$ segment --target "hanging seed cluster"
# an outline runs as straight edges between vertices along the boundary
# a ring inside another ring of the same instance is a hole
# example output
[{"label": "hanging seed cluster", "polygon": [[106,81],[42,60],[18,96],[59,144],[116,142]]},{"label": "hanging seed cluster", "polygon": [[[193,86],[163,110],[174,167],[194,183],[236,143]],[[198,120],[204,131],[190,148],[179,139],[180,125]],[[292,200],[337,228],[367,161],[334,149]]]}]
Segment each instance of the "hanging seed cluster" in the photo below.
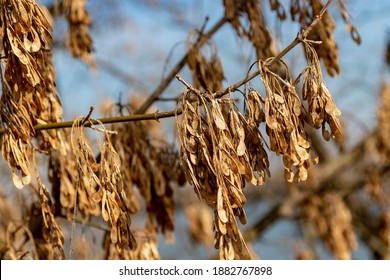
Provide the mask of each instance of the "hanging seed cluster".
[{"label": "hanging seed cluster", "polygon": [[308,200],[303,201],[301,206],[304,222],[313,226],[318,235],[324,242],[337,259],[351,259],[351,255],[357,246],[357,242],[352,223],[351,213],[347,206],[338,193],[328,192],[320,196],[316,195],[310,196]]},{"label": "hanging seed cluster", "polygon": [[[92,163],[95,165],[92,166],[93,172],[97,172],[97,163],[92,161],[88,162],[84,161],[76,162],[73,156],[71,144],[71,136],[66,129],[61,135],[64,139],[59,149],[51,151],[49,161],[49,167],[48,171],[49,175],[49,179],[53,187],[53,196],[55,201],[56,211],[59,212],[65,208],[67,219],[71,220],[74,211],[79,211],[85,216],[97,216],[101,213],[99,205],[93,200],[93,195],[95,191],[96,185],[95,181],[90,179],[89,176],[80,176],[79,167],[84,172],[88,172],[88,166],[80,166],[80,164],[88,164]],[[75,210],[75,205],[79,207]]]},{"label": "hanging seed cluster", "polygon": [[[322,128],[322,135],[325,140],[329,140],[333,138],[338,142],[342,144],[344,139],[343,137],[342,126],[339,117],[341,114],[329,92],[324,82],[322,75],[319,59],[315,50],[312,45],[306,42],[304,44],[306,56],[308,63],[308,67],[302,72],[300,76],[303,75],[303,81],[302,96],[305,101],[307,101],[308,107],[308,112],[305,121],[316,129]],[[331,127],[329,132],[327,126]]]},{"label": "hanging seed cluster", "polygon": [[[308,37],[309,40],[318,41],[322,43],[314,46],[314,47],[319,57],[324,63],[327,70],[328,74],[332,76],[339,75],[341,70],[338,59],[338,47],[334,37],[335,22],[331,15],[327,11],[318,23]],[[290,4],[290,11],[292,19],[299,22],[302,28],[303,29],[310,25],[310,23],[314,20],[315,16],[319,14],[324,5],[322,0],[292,0]],[[338,0],[339,5],[338,6],[341,14],[345,22],[347,30],[351,35],[352,39],[359,45],[361,41],[360,36],[356,28],[350,22],[346,7],[343,0]]]},{"label": "hanging seed cluster", "polygon": [[[267,28],[264,18],[261,1],[255,0],[242,1],[236,0],[224,0],[225,16],[229,19],[232,26],[236,31],[239,37],[246,37],[253,45],[256,51],[257,59],[264,59],[275,56],[275,51],[273,48],[273,43],[271,34]],[[249,23],[249,27],[247,28],[245,23],[240,20],[239,14],[247,16]],[[282,17],[282,9],[278,8],[281,10],[280,14]]]},{"label": "hanging seed cluster", "polygon": [[106,241],[104,245],[105,251],[105,259],[114,260],[160,260],[160,255],[158,251],[158,241],[157,234],[150,233],[146,230],[135,230],[134,234],[137,244],[137,248],[133,250],[123,250],[119,253],[112,244],[109,240],[108,234],[105,238]]},{"label": "hanging seed cluster", "polygon": [[95,62],[91,54],[93,50],[93,41],[90,35],[89,31],[92,21],[90,16],[88,12],[85,7],[87,3],[87,0],[63,0],[63,9],[69,25],[67,41],[67,46],[73,56],[81,59],[89,65],[91,66],[95,66]]},{"label": "hanging seed cluster", "polygon": [[1,77],[2,91],[0,109],[1,126],[8,131],[3,135],[2,150],[3,158],[8,162],[13,174],[14,183],[19,189],[31,181],[30,170],[30,157],[32,153],[31,137],[38,138],[40,152],[46,152],[52,147],[57,147],[58,143],[56,131],[44,132],[34,132],[33,125],[61,121],[62,109],[55,87],[55,76],[50,49],[52,27],[44,11],[33,1],[21,1],[1,0],[0,23],[1,27],[0,34],[1,41],[0,48],[2,54],[1,65]]},{"label": "hanging seed cluster", "polygon": [[201,88],[209,90],[212,92],[215,92],[223,89],[222,82],[224,78],[222,63],[220,59],[217,54],[216,48],[212,48],[212,51],[210,59],[207,59],[201,52],[199,47],[193,47],[188,50],[187,61],[192,74],[194,86],[197,88]]},{"label": "hanging seed cluster", "polygon": [[165,140],[156,139],[156,135],[162,134],[147,123],[136,123],[132,122],[119,125],[115,124],[111,127],[118,133],[110,136],[114,147],[117,151],[123,166],[121,171],[125,184],[125,189],[128,199],[129,208],[132,213],[136,213],[140,209],[138,193],[145,202],[148,215],[146,227],[151,232],[162,232],[169,241],[172,238],[175,225],[174,216],[175,212],[175,208],[173,196],[173,184],[181,186],[185,183],[185,175],[181,169],[178,154],[175,148],[167,144]]},{"label": "hanging seed cluster", "polygon": [[[131,221],[128,208],[126,203],[127,199],[122,177],[120,171],[120,159],[111,142],[107,130],[103,129],[104,135],[104,139],[99,145],[100,158],[98,162],[92,150],[86,141],[84,133],[84,118],[78,118],[74,123],[71,134],[71,145],[73,157],[77,165],[78,175],[78,181],[84,177],[89,184],[89,188],[93,190],[92,199],[101,206],[101,213],[104,220],[110,224],[110,240],[116,247],[118,251],[136,248],[136,241],[130,229]],[[76,182],[76,192],[78,187],[78,182]]]},{"label": "hanging seed cluster", "polygon": [[64,244],[64,239],[63,234],[61,228],[55,218],[54,211],[54,206],[51,200],[50,193],[46,187],[41,181],[39,174],[37,172],[37,178],[39,198],[39,205],[43,219],[42,234],[43,243],[47,243],[48,247],[47,252],[43,258],[44,259],[65,259]]},{"label": "hanging seed cluster", "polygon": [[[208,204],[214,211],[214,246],[219,250],[221,259],[233,259],[236,254],[242,258],[250,258],[249,252],[238,228],[236,217],[241,223],[246,224],[246,215],[243,207],[246,201],[243,191],[246,181],[261,184],[268,169],[268,161],[266,152],[261,147],[263,143],[260,132],[251,134],[252,139],[247,139],[246,131],[254,131],[253,125],[256,125],[257,119],[251,119],[248,123],[234,105],[232,99],[227,100],[227,104],[223,104],[211,94],[205,92],[197,94],[191,91],[187,91],[182,94],[181,101],[179,105],[182,110],[182,116],[177,117],[177,126],[181,148],[181,155],[182,165],[186,171],[189,179],[192,183],[198,196]],[[257,147],[262,150],[257,156],[265,156],[252,162],[252,155],[248,154],[247,145],[252,142],[257,143]],[[253,117],[260,117],[254,112],[247,113]],[[193,98],[198,99],[195,103],[188,102]],[[228,106],[224,115],[223,106]],[[248,111],[254,109],[249,106]]]},{"label": "hanging seed cluster", "polygon": [[[263,184],[269,167],[267,153],[263,147],[264,141],[259,129],[260,123],[265,123],[266,131],[270,142],[269,146],[270,150],[283,157],[285,179],[289,182],[307,181],[309,166],[318,163],[318,157],[311,144],[309,135],[304,128],[309,125],[317,129],[322,128],[323,137],[327,140],[334,139],[341,143],[343,139],[342,127],[339,119],[340,113],[323,80],[319,59],[312,42],[304,38],[303,41],[308,65],[294,81],[286,65],[281,61],[277,74],[271,70],[272,58],[258,63],[259,72],[266,91],[265,99],[255,90],[249,90],[244,101],[244,116],[238,109],[232,99],[215,99],[216,94],[205,91],[201,91],[189,85],[182,94],[176,110],[181,110],[182,115],[177,117],[177,127],[181,150],[181,161],[189,180],[193,185],[198,196],[214,210],[215,247],[220,249],[220,259],[245,258],[250,256],[237,226],[236,217],[243,223],[247,222],[244,207],[246,200],[243,190],[246,181],[259,186]],[[301,93],[299,95],[297,89],[302,80]]]},{"label": "hanging seed cluster", "polygon": [[308,136],[304,128],[304,123],[301,110],[302,105],[295,88],[289,79],[289,75],[286,75],[286,80],[280,80],[282,79],[268,69],[265,62],[260,62],[259,66],[261,77],[266,89],[265,114],[266,128],[270,141],[270,149],[278,155],[282,155],[285,171],[285,177],[288,182],[293,182],[296,172],[298,176],[298,181],[306,181],[308,174],[307,170],[310,166],[310,158],[312,157],[312,162],[317,163],[318,159],[313,149],[310,144]]}]

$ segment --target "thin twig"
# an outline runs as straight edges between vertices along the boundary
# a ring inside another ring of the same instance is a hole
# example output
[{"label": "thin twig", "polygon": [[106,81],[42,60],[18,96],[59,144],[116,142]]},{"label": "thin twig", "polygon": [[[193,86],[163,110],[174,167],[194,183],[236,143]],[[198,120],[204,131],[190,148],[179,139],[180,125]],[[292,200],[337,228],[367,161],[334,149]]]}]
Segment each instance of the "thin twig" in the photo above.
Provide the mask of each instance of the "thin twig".
[{"label": "thin twig", "polygon": [[[144,114],[144,113],[154,101],[158,100],[161,93],[168,85],[186,63],[187,56],[186,54],[155,91],[145,102],[140,108],[135,115],[120,116],[90,120],[84,124],[85,127],[89,127],[94,124],[104,124],[146,120],[160,120],[158,119],[173,117],[182,113],[181,109],[170,111]],[[295,39],[284,49],[276,56],[265,64],[265,66],[270,67],[280,60],[282,58],[296,46],[300,43],[305,40],[309,33],[319,21],[333,0],[328,0],[318,16],[314,20],[308,28],[299,33]],[[215,94],[215,98],[219,98],[236,90],[259,75],[261,71],[257,70],[249,75],[244,79],[228,87],[224,90]],[[43,124],[34,125],[34,130],[42,130],[66,128],[72,127],[74,121],[68,121],[64,122]],[[207,33],[199,40],[198,44],[201,45],[221,27],[228,19],[224,17]],[[185,84],[189,89],[197,91],[192,86],[187,83]],[[6,129],[0,129],[0,134],[4,133]]]},{"label": "thin twig", "polygon": [[[140,107],[136,112],[137,114],[141,114],[145,113],[148,108],[155,102],[168,86],[175,77],[186,64],[187,63],[188,55],[192,49],[194,49],[198,48],[207,42],[223,25],[227,23],[230,20],[226,15],[218,21],[207,33],[201,34],[198,40],[193,46],[191,50],[188,50],[187,52],[179,61],[166,77],[155,90],[148,98]],[[241,1],[240,6],[237,8],[239,9],[246,1]]]}]

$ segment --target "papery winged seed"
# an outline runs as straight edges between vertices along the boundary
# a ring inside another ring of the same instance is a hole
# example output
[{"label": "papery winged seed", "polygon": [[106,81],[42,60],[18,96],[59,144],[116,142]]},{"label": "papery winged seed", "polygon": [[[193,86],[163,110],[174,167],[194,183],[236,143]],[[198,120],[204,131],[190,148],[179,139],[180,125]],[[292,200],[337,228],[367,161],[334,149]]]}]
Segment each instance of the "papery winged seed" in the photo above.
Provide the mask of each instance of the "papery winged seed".
[{"label": "papery winged seed", "polygon": [[24,185],[23,185],[22,181],[18,175],[17,175],[13,172],[12,171],[12,176],[13,182],[16,187],[16,188],[21,189],[22,189]]},{"label": "papery winged seed", "polygon": [[308,160],[309,158],[309,154],[306,149],[299,146],[296,146],[296,150],[301,160],[301,161]]},{"label": "papery winged seed", "polygon": [[27,35],[24,35],[23,38],[23,44],[25,48],[28,52],[35,52],[39,51],[41,47],[41,42],[38,34],[33,28],[29,34],[33,39],[33,41],[31,41],[29,40]]},{"label": "papery winged seed", "polygon": [[226,127],[226,123],[222,114],[220,108],[218,104],[214,99],[212,102],[212,116],[214,117],[214,121],[217,127],[222,130],[224,130],[228,127]]},{"label": "papery winged seed", "polygon": [[280,95],[276,93],[273,95],[273,96],[276,101],[282,104],[285,102],[284,98]]},{"label": "papery winged seed", "polygon": [[266,114],[266,122],[269,128],[272,128],[270,129],[274,130],[278,128],[278,123],[275,117],[268,114]]},{"label": "papery winged seed", "polygon": [[231,239],[229,239],[229,241],[227,243],[226,255],[228,260],[234,260],[235,254]]},{"label": "papery winged seed", "polygon": [[220,166],[223,174],[226,176],[229,176],[230,172],[230,168],[228,164],[226,162],[222,162]]},{"label": "papery winged seed", "polygon": [[12,30],[8,27],[6,28],[7,32],[7,35],[13,52],[19,59],[20,62],[25,65],[29,64],[29,60],[26,54],[22,52],[19,48],[19,43],[20,41],[18,37],[14,36],[13,30]]},{"label": "papery winged seed", "polygon": [[303,135],[299,134],[297,135],[297,139],[299,146],[300,146],[307,149],[308,148],[310,147],[310,143],[303,137],[301,136]]},{"label": "papery winged seed", "polygon": [[240,141],[237,147],[237,155],[239,156],[243,156],[246,152],[246,147],[245,143],[243,139],[240,139]]},{"label": "papery winged seed", "polygon": [[226,223],[224,223],[219,219],[217,219],[218,227],[218,229],[224,236],[227,232]]},{"label": "papery winged seed", "polygon": [[286,169],[286,167],[284,171],[284,176],[287,182],[292,183],[294,180],[294,171],[293,173],[290,169]]},{"label": "papery winged seed", "polygon": [[109,214],[107,210],[108,207],[110,207],[106,204],[108,203],[107,200],[107,196],[105,191],[102,198],[102,216],[104,220],[104,221],[108,221],[109,219]]},{"label": "papery winged seed", "polygon": [[196,123],[194,119],[191,123],[192,124],[187,123],[189,124],[186,124],[186,128],[191,135],[193,136],[197,136],[198,132],[197,134],[197,121]]},{"label": "papery winged seed", "polygon": [[110,240],[111,238],[112,243],[114,243],[114,244],[118,242],[118,237],[116,225],[111,225],[110,236]]},{"label": "papery winged seed", "polygon": [[190,161],[193,165],[197,165],[198,161],[197,154],[195,153],[190,153],[189,155]]},{"label": "papery winged seed", "polygon": [[219,250],[219,256],[220,260],[223,260],[227,258],[225,258],[224,249],[224,235],[221,235],[219,238],[218,246]]},{"label": "papery winged seed", "polygon": [[246,174],[246,169],[248,169],[244,166],[245,165],[241,163],[240,159],[236,157],[233,154],[233,158],[236,165],[238,169],[239,174]]},{"label": "papery winged seed", "polygon": [[295,98],[294,101],[295,99],[294,104],[293,111],[296,116],[299,116],[301,113],[301,104],[299,100],[300,99]]},{"label": "papery winged seed", "polygon": [[240,211],[239,217],[238,215],[241,224],[245,225],[247,223],[247,219],[246,214],[244,208],[241,208]]},{"label": "papery winged seed", "polygon": [[323,124],[322,128],[322,132],[323,138],[327,141],[329,141],[331,138],[331,133],[325,128],[325,124]]},{"label": "papery winged seed", "polygon": [[228,221],[227,213],[226,212],[224,208],[224,204],[223,191],[223,187],[219,186],[218,188],[217,195],[217,207],[218,217],[223,223],[227,223]]}]

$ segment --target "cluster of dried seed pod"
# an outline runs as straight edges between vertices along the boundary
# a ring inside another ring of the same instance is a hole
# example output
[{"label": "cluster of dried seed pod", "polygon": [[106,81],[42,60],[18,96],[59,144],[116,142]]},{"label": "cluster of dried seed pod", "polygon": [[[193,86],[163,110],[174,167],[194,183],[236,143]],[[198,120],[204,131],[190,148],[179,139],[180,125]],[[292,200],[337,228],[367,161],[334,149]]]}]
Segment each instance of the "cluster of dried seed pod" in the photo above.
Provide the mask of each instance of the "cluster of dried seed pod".
[{"label": "cluster of dried seed pod", "polygon": [[[310,33],[307,39],[322,42],[314,46],[315,49],[319,57],[324,63],[327,71],[329,75],[334,76],[340,74],[341,71],[338,59],[338,47],[333,33],[336,26],[333,18],[329,13],[325,12],[321,19],[315,27]],[[290,4],[290,11],[292,19],[299,22],[303,29],[310,25],[313,20],[320,12],[324,6],[323,1],[319,0],[292,0]],[[360,44],[361,40],[360,36],[356,28],[350,22],[346,6],[343,0],[339,0],[338,3],[339,10],[346,25],[347,30],[351,35],[352,39],[358,44]]]},{"label": "cluster of dried seed pod", "polygon": [[[95,191],[96,183],[90,180],[88,176],[80,176],[79,164],[88,164],[87,162],[77,163],[74,159],[71,146],[70,133],[66,130],[59,135],[64,138],[60,147],[56,150],[51,151],[49,159],[49,170],[48,168],[49,179],[52,185],[52,193],[55,200],[56,210],[57,213],[61,213],[61,209],[65,209],[67,218],[70,221],[75,210],[75,205],[79,206],[77,210],[84,216],[96,216],[101,214],[100,207],[92,198]],[[87,171],[87,166],[82,166],[81,170]],[[95,162],[92,163],[96,166]]]},{"label": "cluster of dried seed pod", "polygon": [[56,147],[58,143],[56,131],[42,132],[33,130],[34,125],[61,121],[62,109],[55,87],[55,77],[50,48],[52,27],[46,13],[33,1],[18,1],[4,0],[1,5],[0,22],[2,29],[0,33],[1,42],[0,46],[2,54],[1,63],[1,77],[2,91],[0,107],[1,111],[0,115],[2,127],[7,129],[2,142],[2,157],[7,160],[13,173],[14,184],[20,188],[31,181],[29,169],[31,164],[30,159],[32,146],[31,137],[38,138],[39,151],[46,152],[52,147]]},{"label": "cluster of dried seed pod", "polygon": [[301,207],[303,219],[307,226],[312,227],[317,234],[324,242],[337,259],[350,259],[352,252],[357,248],[357,240],[352,223],[351,212],[339,194],[334,192],[327,192],[322,195],[312,195],[302,202]]},{"label": "cluster of dried seed pod", "polygon": [[[84,125],[86,121],[82,117],[75,120],[71,133],[71,145],[73,158],[77,165],[78,175],[78,180],[86,179],[89,184],[89,188],[93,192],[92,197],[93,201],[101,206],[101,213],[104,220],[110,224],[110,238],[112,243],[115,244],[118,251],[130,249],[134,249],[136,245],[135,239],[130,229],[131,221],[127,204],[127,198],[120,169],[121,161],[111,142],[107,130],[103,129],[104,135],[103,141],[99,146],[100,157],[99,162],[95,157],[94,153],[86,141],[84,133]],[[76,193],[79,184],[76,180]]]},{"label": "cluster of dried seed pod", "polygon": [[187,56],[187,62],[192,74],[194,86],[197,88],[209,89],[212,93],[223,89],[222,83],[224,76],[222,65],[221,61],[217,54],[216,48],[212,48],[211,53],[210,59],[207,59],[202,53],[199,47],[192,47],[191,43]]},{"label": "cluster of dried seed pod", "polygon": [[63,235],[62,230],[55,217],[55,209],[51,199],[50,193],[46,187],[41,181],[39,174],[37,173],[38,190],[39,198],[39,207],[43,218],[42,225],[42,241],[48,244],[47,252],[43,258],[44,259],[65,259],[64,244],[64,239]]},{"label": "cluster of dried seed pod", "polygon": [[[342,143],[344,138],[343,137],[342,126],[340,122],[339,117],[341,114],[327,88],[323,79],[319,59],[315,50],[310,43],[306,41],[304,44],[306,55],[308,63],[308,67],[303,70],[300,76],[304,75],[303,79],[302,94],[303,99],[308,102],[308,111],[305,118],[306,122],[315,128],[319,128],[322,127],[322,136],[327,140],[334,138],[337,142]],[[330,128],[329,132],[327,128],[327,124]]]},{"label": "cluster of dried seed pod", "polygon": [[[264,59],[275,56],[274,46],[271,34],[266,25],[261,4],[261,1],[255,0],[242,1],[236,0],[224,0],[225,16],[229,19],[232,26],[236,31],[239,37],[245,36],[253,45],[256,51],[257,59]],[[247,16],[249,23],[249,28],[245,28],[246,24],[240,21],[240,17],[237,17],[238,14],[244,14]],[[283,9],[278,6],[278,15],[283,16]],[[277,7],[275,3],[273,7]]]},{"label": "cluster of dried seed pod", "polygon": [[89,33],[89,28],[92,21],[90,16],[85,6],[87,4],[87,0],[63,0],[63,6],[64,12],[68,22],[69,26],[67,41],[67,46],[70,51],[74,57],[80,58],[90,66],[95,66],[95,62],[91,54],[93,50],[93,41]]},{"label": "cluster of dried seed pod", "polygon": [[315,165],[318,161],[317,156],[309,141],[309,137],[304,127],[304,122],[302,116],[302,105],[299,97],[286,69],[286,79],[284,80],[268,69],[266,61],[259,61],[259,67],[261,78],[266,89],[265,112],[266,129],[270,140],[270,149],[278,155],[282,154],[285,171],[285,177],[288,182],[293,182],[297,172],[298,175],[296,181],[306,181],[308,174],[307,170],[310,166],[310,159]]},{"label": "cluster of dried seed pod", "polygon": [[114,135],[110,135],[113,145],[117,151],[122,163],[121,172],[125,183],[124,187],[128,198],[128,202],[131,213],[135,213],[140,210],[138,192],[146,204],[147,216],[147,228],[154,228],[156,232],[161,231],[168,240],[172,237],[175,225],[174,219],[175,207],[173,197],[173,184],[182,185],[185,183],[185,176],[179,165],[178,154],[173,148],[164,141],[156,141],[155,136],[159,133],[155,130],[150,130],[150,126],[145,123],[136,123],[132,122],[118,125],[113,124],[112,129],[118,132]]},{"label": "cluster of dried seed pod", "polygon": [[[258,111],[253,110],[253,104],[248,110],[248,115],[252,116],[251,121],[246,121],[234,104],[233,99],[218,100],[211,93],[188,89],[183,93],[178,107],[182,110],[182,115],[177,117],[177,126],[181,149],[182,166],[186,170],[189,180],[194,186],[196,194],[214,210],[214,246],[220,250],[220,259],[232,259],[237,255],[242,258],[250,258],[250,254],[237,225],[236,216],[242,224],[246,224],[246,215],[243,207],[246,201],[243,191],[245,180],[257,184],[262,184],[268,168],[267,154],[263,150],[255,156],[248,153],[247,144],[257,143],[257,148],[262,147],[261,133],[253,131],[258,117]],[[251,96],[251,102],[255,102],[255,97]],[[198,100],[192,103],[188,100]],[[261,178],[256,178],[255,173]]]}]

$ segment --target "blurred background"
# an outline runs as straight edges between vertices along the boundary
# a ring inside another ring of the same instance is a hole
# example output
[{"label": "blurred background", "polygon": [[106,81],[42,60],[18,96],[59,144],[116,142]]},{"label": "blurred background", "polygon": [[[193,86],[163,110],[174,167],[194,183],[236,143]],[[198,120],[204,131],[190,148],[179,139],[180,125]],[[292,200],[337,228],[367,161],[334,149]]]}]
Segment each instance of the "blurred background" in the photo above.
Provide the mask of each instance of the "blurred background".
[{"label": "blurred background", "polygon": [[[144,0],[89,0],[85,6],[92,19],[90,34],[93,40],[92,57],[96,65],[92,67],[85,62],[72,56],[65,45],[68,24],[64,16],[54,14],[59,0],[40,0],[41,4],[45,5],[54,15],[54,44],[53,51],[57,88],[63,104],[63,120],[72,120],[78,116],[85,116],[92,105],[96,107],[92,118],[103,117],[108,104],[132,101],[140,105],[157,87],[187,52],[189,39],[194,42],[194,31],[204,28],[206,32],[224,16],[223,0]],[[346,6],[350,21],[357,29],[361,38],[361,45],[355,44],[347,30],[336,0],[328,9],[336,24],[334,35],[338,46],[341,74],[331,78],[323,68],[324,79],[337,105],[342,113],[342,120],[346,133],[346,141],[342,152],[334,142],[323,142],[328,157],[327,162],[333,163],[344,160],[343,154],[353,150],[377,128],[378,109],[382,103],[381,94],[385,82],[390,83],[389,67],[386,63],[386,52],[389,57],[390,27],[389,23],[390,5],[388,1],[342,0]],[[245,207],[249,223],[241,226],[242,232],[251,236],[250,247],[255,257],[263,259],[287,259],[306,258],[329,259],[335,258],[328,244],[311,233],[303,232],[301,218],[288,214],[295,211],[289,203],[273,218],[271,210],[281,205],[286,197],[293,196],[295,190],[284,182],[281,158],[269,153],[271,164],[271,178],[261,187],[247,186],[245,189],[248,201]],[[212,241],[213,235],[205,236],[204,244],[191,237],[191,224],[199,219],[207,223],[210,213],[209,208],[198,205],[192,186],[174,187],[176,208],[174,237],[158,236],[158,248],[161,259],[205,259],[218,257],[218,251],[205,245]],[[229,24],[224,24],[212,37],[205,50],[215,47],[222,62],[225,78],[222,84],[226,87],[245,78],[250,67],[256,60],[256,53],[250,41],[239,37]],[[279,1],[286,11],[287,19],[282,22],[271,9],[270,1],[264,0],[262,4],[265,22],[275,40],[276,49],[281,50],[293,40],[302,27],[291,19],[289,11],[290,0]],[[367,259],[384,258],[371,247],[370,234],[353,222],[357,246],[351,252],[352,259]],[[158,100],[154,103],[148,112],[175,110],[175,99],[182,91],[183,85],[174,78]],[[302,46],[298,45],[283,58],[295,78],[306,65]],[[88,225],[76,224],[74,238],[82,243],[102,239],[102,233],[99,229],[89,230]],[[177,146],[174,118],[160,120],[161,131],[168,141]],[[91,259],[100,259],[103,253],[98,249],[84,249],[77,253],[77,245],[75,257]],[[5,175],[1,179],[5,196],[15,196],[10,177]],[[132,228],[143,228],[146,218],[142,211],[132,218]],[[185,65],[179,73],[186,82],[193,83],[190,70]],[[65,235],[65,243],[69,246],[71,226],[67,220],[62,222]],[[350,178],[362,170],[351,166],[340,171]],[[261,92],[263,90],[259,77],[249,83]],[[380,181],[385,189],[389,181],[387,171]],[[373,229],[372,236],[378,235],[379,221]],[[344,180],[337,177],[335,184],[346,184]],[[379,209],[374,209],[374,217],[379,217]],[[253,229],[260,227],[261,231],[253,233]],[[3,174],[7,174],[6,168],[2,166]],[[364,161],[367,155],[356,160]],[[195,206],[195,211],[190,209],[189,205]],[[361,189],[368,183],[362,182]],[[364,195],[361,191],[358,196]]]}]

